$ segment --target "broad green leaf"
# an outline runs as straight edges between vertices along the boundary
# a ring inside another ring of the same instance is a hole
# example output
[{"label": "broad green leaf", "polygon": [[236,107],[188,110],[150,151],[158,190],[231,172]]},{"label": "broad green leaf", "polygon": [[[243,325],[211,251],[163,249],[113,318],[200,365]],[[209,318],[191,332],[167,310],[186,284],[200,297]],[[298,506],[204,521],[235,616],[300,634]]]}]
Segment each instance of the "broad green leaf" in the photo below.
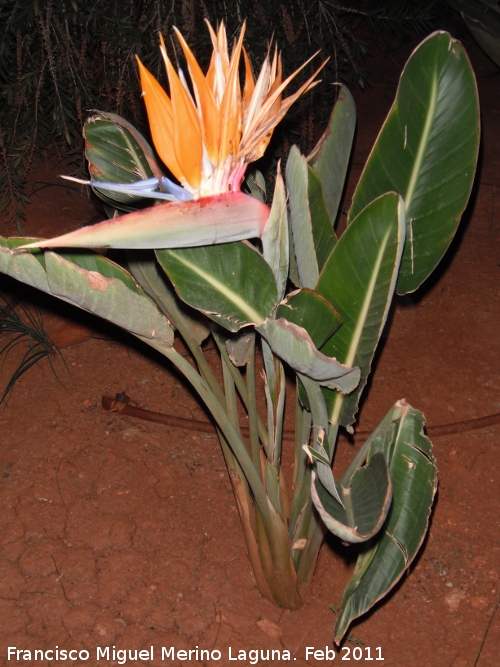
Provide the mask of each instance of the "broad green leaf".
[{"label": "broad green leaf", "polygon": [[155,177],[160,181],[164,174],[162,169],[159,164],[154,152],[149,143],[141,133],[130,123],[119,115],[110,112],[98,111],[96,113],[105,120],[109,120],[128,131],[138,145],[147,161],[150,170]]},{"label": "broad green leaf", "polygon": [[305,329],[318,349],[329,339],[342,324],[342,320],[339,314],[331,304],[321,294],[310,289],[306,288],[292,292],[276,309],[276,319],[283,318]]},{"label": "broad green leaf", "polygon": [[[350,543],[360,543],[369,540],[380,530],[386,518],[390,506],[392,495],[391,479],[385,458],[383,453],[379,452],[372,456],[366,466],[359,468],[354,474],[346,487],[342,486],[335,481],[329,467],[320,458],[318,462],[318,479],[314,474],[311,489],[311,495],[315,506],[327,528],[341,539]],[[335,495],[319,475],[320,470],[324,473],[329,473],[332,485],[336,487]],[[314,451],[309,448],[311,456],[317,457]],[[341,499],[342,504],[338,503],[337,496]]]},{"label": "broad green leaf", "polygon": [[293,285],[297,288],[301,286],[301,283],[298,270],[294,241],[293,237],[293,233],[289,233],[289,279]]},{"label": "broad green leaf", "polygon": [[91,253],[79,253],[60,255],[51,252],[34,254],[26,252],[13,253],[10,249],[28,239],[0,239],[0,271],[18,280],[80,307],[122,327],[131,333],[169,345],[173,345],[173,330],[169,322],[159,311],[155,304],[124,269],[105,258]]},{"label": "broad green leaf", "polygon": [[179,297],[188,304],[204,313],[213,320],[231,331],[237,331],[244,326],[262,324],[275,308],[277,297],[277,288],[271,269],[265,260],[252,246],[242,242],[177,250],[160,250],[156,253],[159,262],[174,285]]},{"label": "broad green leaf", "polygon": [[176,327],[182,328],[182,335],[186,341],[192,339],[197,345],[201,345],[204,340],[209,336],[210,332],[205,320],[198,312],[191,309],[178,298],[170,282],[156,260],[155,254],[148,251],[127,251],[127,266],[138,283],[150,297],[154,300],[158,307]]},{"label": "broad green leaf", "polygon": [[381,454],[385,455],[390,471],[393,488],[393,501],[384,527],[366,551],[360,555],[354,574],[346,588],[338,614],[334,633],[336,643],[340,643],[351,621],[367,611],[390,591],[410,565],[423,542],[427,529],[433,501],[437,486],[437,471],[430,441],[423,433],[424,416],[403,401],[399,401],[371,436],[368,454],[369,462]]},{"label": "broad green leaf", "polygon": [[[85,147],[86,156],[89,163],[89,172],[93,180],[126,184],[150,178],[153,174],[142,149],[128,130],[114,122],[101,116],[93,116],[86,123],[84,127]],[[130,204],[141,201],[141,196],[134,197],[130,195],[112,191],[104,194],[98,190],[94,189],[97,195],[108,203],[114,204],[119,203]]]},{"label": "broad green leaf", "polygon": [[489,57],[500,67],[500,6],[497,0],[448,0],[448,2],[461,16],[474,38]]},{"label": "broad green leaf", "polygon": [[247,365],[250,361],[252,357],[251,352],[254,346],[254,336],[247,330],[243,330],[235,336],[228,337],[225,342],[227,352],[232,363],[237,367],[242,367]]},{"label": "broad green leaf", "polygon": [[353,391],[359,382],[359,369],[349,367],[340,363],[336,359],[326,356],[317,350],[306,330],[283,319],[273,320],[269,319],[257,327],[258,332],[264,337],[275,354],[297,371],[317,381],[324,386],[332,388],[344,393]]},{"label": "broad green leaf", "polygon": [[281,500],[279,474],[277,470],[267,459],[264,464],[264,476],[267,495],[277,513],[278,513],[284,521],[285,518]]},{"label": "broad green leaf", "polygon": [[310,213],[312,225],[313,239],[318,266],[320,272],[336,244],[337,240],[333,227],[333,222],[330,218],[321,183],[317,175],[309,165],[308,168],[308,196]]},{"label": "broad green leaf", "polygon": [[286,195],[283,179],[280,172],[278,172],[275,187],[271,211],[261,238],[264,258],[270,266],[273,272],[278,288],[278,300],[281,301],[285,293],[288,278],[289,264],[289,236],[287,212]]},{"label": "broad green leaf", "polygon": [[494,62],[500,68],[500,33],[495,33],[490,30],[491,26],[478,24],[476,21],[464,16],[464,21],[475,40],[483,50]]},{"label": "broad green leaf", "polygon": [[451,242],[470,194],[476,166],[479,141],[479,115],[478,98],[475,80],[466,52],[461,45],[444,32],[438,32],[425,39],[413,53],[402,74],[395,101],[373,148],[354,195],[349,217],[351,223],[371,201],[388,191],[398,192],[405,201],[407,233],[404,252],[396,290],[401,294],[414,291],[436,267]]},{"label": "broad green leaf", "polygon": [[266,191],[267,191],[265,179],[262,173],[254,168],[247,170],[244,183],[249,190],[251,195],[259,200],[264,203],[266,202]]},{"label": "broad green leaf", "polygon": [[101,257],[96,263],[96,268],[104,268],[105,263],[107,276],[96,270],[87,270],[78,265],[82,262],[73,261],[71,255],[67,258],[52,252],[47,252],[45,256],[47,275],[51,293],[75,304],[82,308],[118,325],[130,332],[172,346],[174,339],[173,329],[167,319],[159,312],[157,307],[147,295],[138,287],[124,270]]},{"label": "broad green leaf", "polygon": [[309,206],[308,195],[309,182],[307,161],[296,146],[292,146],[288,158],[286,168],[286,183],[289,196],[290,218],[297,267],[301,287],[315,288],[319,275],[319,269],[315,249],[311,215]]},{"label": "broad green leaf", "polygon": [[35,241],[35,239],[19,238],[8,238],[0,237],[0,272],[4,273],[24,283],[41,290],[46,293],[50,293],[50,288],[48,284],[45,268],[43,253],[23,253],[11,252],[26,243],[26,241]]},{"label": "broad green leaf", "polygon": [[308,159],[310,164],[319,178],[331,222],[335,224],[337,218],[351,152],[356,122],[356,111],[354,101],[348,89],[342,85],[327,128],[320,140]]},{"label": "broad green leaf", "polygon": [[330,421],[348,427],[354,422],[360,396],[371,368],[371,363],[388,313],[394,290],[405,236],[404,207],[401,198],[393,193],[388,193],[372,202],[351,224],[339,240],[321,274],[316,290],[335,306],[342,318],[342,325],[321,349],[323,353],[349,366],[360,367],[361,377],[358,387],[348,397],[324,390]]},{"label": "broad green leaf", "polygon": [[209,245],[260,237],[263,231],[269,215],[269,208],[254,198],[237,192],[182,202],[169,202],[124,215],[47,240],[40,240],[22,247],[56,248],[61,247],[143,249],[179,248]]},{"label": "broad green leaf", "polygon": [[[302,392],[307,394],[308,409],[311,413],[313,429],[313,447],[303,446],[311,461],[312,454],[315,464],[315,471],[319,481],[344,510],[344,504],[339,494],[339,489],[332,472],[332,467],[334,448],[329,446],[327,433],[329,428],[328,417],[325,400],[319,383],[298,372],[298,378]],[[314,481],[311,475],[311,483]]]},{"label": "broad green leaf", "polygon": [[[265,391],[268,410],[268,419],[269,459],[275,468],[279,469],[281,461],[281,457],[283,434],[283,427],[286,391],[286,382],[285,371],[282,363],[272,353],[267,342],[263,338],[262,343],[263,356],[265,372]],[[283,484],[283,478],[279,479]]]},{"label": "broad green leaf", "polygon": [[320,181],[318,176],[308,164],[306,159],[299,151],[295,145],[291,150],[287,162],[286,175],[290,209],[290,217],[297,267],[301,286],[311,288],[316,284],[319,274],[336,242],[333,224],[329,216]]},{"label": "broad green leaf", "polygon": [[[282,318],[304,328],[311,338],[316,348],[320,348],[333,334],[341,325],[342,321],[340,315],[330,303],[318,293],[307,288],[290,293],[278,307],[276,311],[276,318]],[[301,403],[308,409],[312,409],[310,393],[305,391],[301,378],[299,376],[297,389]],[[322,424],[326,429],[329,424],[315,421],[316,424]],[[323,395],[320,400],[324,402]]]}]

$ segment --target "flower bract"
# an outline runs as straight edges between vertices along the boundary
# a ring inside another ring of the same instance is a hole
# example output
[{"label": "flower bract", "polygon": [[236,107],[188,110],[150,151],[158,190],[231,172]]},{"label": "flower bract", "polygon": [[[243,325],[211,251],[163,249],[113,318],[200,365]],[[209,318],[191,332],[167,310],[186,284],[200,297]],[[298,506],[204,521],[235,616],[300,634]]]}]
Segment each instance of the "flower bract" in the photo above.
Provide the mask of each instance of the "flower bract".
[{"label": "flower bract", "polygon": [[[295,76],[309,63],[310,59],[283,82],[281,57],[275,49],[272,58],[269,52],[265,58],[258,77],[254,79],[250,60],[243,46],[244,24],[229,56],[226,30],[222,22],[216,33],[207,21],[213,47],[213,52],[207,74],[203,73],[194,55],[179,31],[175,30],[186,59],[191,86],[181,70],[176,71],[168,55],[163,38],[160,47],[166,68],[170,91],[170,96],[138,58],[141,85],[153,141],[158,154],[171,173],[194,198],[236,191],[240,189],[247,165],[262,156],[277,125],[291,106],[300,96],[318,83],[316,76],[322,66],[289,97],[283,98],[284,91]],[[244,61],[244,83],[240,84],[240,64],[242,56]]]}]

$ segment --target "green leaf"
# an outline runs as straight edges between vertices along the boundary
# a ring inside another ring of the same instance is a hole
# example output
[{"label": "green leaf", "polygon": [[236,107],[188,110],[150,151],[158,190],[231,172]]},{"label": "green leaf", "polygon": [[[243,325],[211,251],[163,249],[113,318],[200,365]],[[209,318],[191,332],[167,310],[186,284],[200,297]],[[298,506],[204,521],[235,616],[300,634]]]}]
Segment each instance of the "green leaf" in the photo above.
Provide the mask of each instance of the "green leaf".
[{"label": "green leaf", "polygon": [[285,519],[283,508],[281,500],[279,474],[276,468],[267,460],[264,462],[264,475],[266,490],[268,496],[274,508],[283,520]]},{"label": "green leaf", "polygon": [[[341,316],[330,303],[318,293],[307,288],[290,293],[278,307],[276,311],[276,318],[281,318],[293,323],[305,329],[309,335],[316,348],[320,348],[342,324]],[[301,402],[307,409],[311,409],[310,397],[304,388],[301,378],[299,376],[297,388]],[[320,399],[324,402],[323,395]],[[327,423],[323,426],[327,428]]]},{"label": "green leaf", "polygon": [[164,173],[160,166],[154,152],[149,143],[141,133],[130,123],[119,115],[109,112],[98,111],[97,113],[104,119],[112,122],[128,131],[138,145],[147,161],[152,174],[160,181]]},{"label": "green leaf", "polygon": [[11,252],[24,244],[28,241],[35,241],[35,239],[21,238],[8,238],[0,237],[0,272],[4,273],[24,283],[37,288],[47,293],[51,293],[48,283],[45,268],[45,263],[43,253],[23,253]]},{"label": "green leaf", "polygon": [[102,317],[134,334],[156,341],[162,345],[173,345],[173,330],[169,322],[160,312],[154,303],[123,268],[103,257],[92,253],[67,253],[61,255],[50,252],[34,254],[26,252],[14,253],[9,249],[28,239],[9,240],[0,238],[0,271],[14,278]]},{"label": "green leaf", "polygon": [[252,196],[256,198],[260,201],[264,203],[266,202],[266,182],[264,177],[262,173],[254,168],[247,170],[244,182],[249,191]]},{"label": "green leaf", "polygon": [[248,329],[240,332],[235,336],[228,337],[225,342],[227,353],[232,363],[237,367],[242,367],[247,365],[252,360],[252,350],[254,347],[254,336]]},{"label": "green leaf", "polygon": [[250,245],[242,242],[177,250],[161,250],[156,253],[159,262],[174,285],[179,297],[191,306],[199,310],[230,331],[238,331],[242,326],[262,324],[275,308],[277,297],[276,283],[270,267],[260,254]]},{"label": "green leaf", "polygon": [[257,327],[258,332],[266,339],[274,353],[298,372],[317,381],[321,384],[344,393],[353,391],[359,381],[359,369],[340,364],[337,360],[324,355],[316,349],[306,330],[283,319],[273,320],[269,319]]},{"label": "green leaf", "polygon": [[290,248],[287,212],[286,195],[283,179],[280,172],[278,171],[275,187],[271,211],[261,238],[264,258],[270,266],[273,272],[278,288],[278,300],[281,301],[285,293],[289,269],[289,252]]},{"label": "green leaf", "polygon": [[324,390],[331,422],[349,427],[354,421],[360,396],[371,368],[371,364],[388,312],[393,294],[405,236],[404,207],[401,198],[392,192],[372,201],[349,226],[338,242],[321,274],[316,290],[337,308],[342,318],[342,325],[321,349],[323,353],[349,366],[358,366],[362,374],[358,388],[347,397]]},{"label": "green leaf", "polygon": [[[329,442],[328,432],[329,428],[328,418],[325,401],[319,383],[299,373],[298,378],[301,383],[301,390],[307,394],[307,400],[311,414],[313,429],[313,447],[303,446],[311,462],[315,462],[315,472],[319,482],[344,511],[345,506],[339,494],[340,488],[333,477],[332,466],[334,451],[334,444]],[[311,473],[311,485],[313,482],[313,477]]]},{"label": "green leaf", "polygon": [[191,309],[183,302],[177,298],[174,288],[159,265],[154,254],[147,251],[128,251],[127,256],[127,265],[134,278],[146,293],[153,299],[160,309],[174,325],[182,328],[182,335],[186,340],[191,339],[199,346],[209,336],[210,332],[205,319],[198,312]]},{"label": "green leaf", "polygon": [[308,195],[309,205],[312,227],[314,245],[319,271],[321,271],[336,243],[337,239],[333,229],[333,222],[328,213],[327,206],[319,178],[310,166],[308,166]]},{"label": "green leaf", "polygon": [[290,219],[298,273],[301,286],[313,289],[317,282],[319,275],[319,269],[315,249],[311,214],[309,206],[308,193],[309,181],[307,161],[296,146],[292,146],[288,158],[286,168],[286,182],[289,196],[290,214]]},{"label": "green leaf", "polygon": [[118,266],[100,256],[95,263],[97,270],[102,267],[103,271],[81,268],[78,257],[69,256],[65,257],[48,251],[45,258],[49,285],[52,294],[64,299],[117,325],[134,334],[158,341],[162,344],[172,345],[174,340],[173,328],[154,303],[134,282],[130,275]]},{"label": "green leaf", "polygon": [[[353,475],[346,487],[342,486],[335,481],[329,467],[321,460],[317,463],[323,473],[329,472],[332,484],[337,488],[335,495],[326,483],[314,475],[311,490],[311,495],[315,506],[327,528],[341,539],[350,543],[358,543],[365,542],[374,536],[381,528],[386,518],[390,506],[392,495],[391,479],[384,454],[379,452],[372,456],[366,466],[359,468]],[[341,499],[342,505],[337,501],[336,496]]]},{"label": "green leaf", "polygon": [[375,198],[389,191],[399,192],[405,201],[407,233],[397,290],[401,294],[414,291],[436,267],[452,240],[469,197],[475,172],[479,141],[479,108],[475,79],[465,51],[461,45],[444,32],[438,32],[427,38],[413,53],[402,74],[395,101],[373,148],[354,195],[349,217],[350,222]]},{"label": "green leaf", "polygon": [[379,600],[384,597],[399,580],[414,559],[424,539],[437,486],[437,471],[430,441],[423,433],[424,417],[404,401],[400,401],[391,410],[370,438],[369,460],[383,453],[389,466],[393,488],[393,501],[384,528],[366,550],[359,556],[355,571],[345,590],[335,627],[335,642],[339,644],[351,621],[367,611]]},{"label": "green leaf", "polygon": [[319,177],[308,164],[305,156],[301,155],[297,147],[293,146],[287,159],[286,176],[290,208],[290,218],[298,272],[301,286],[310,288],[314,288],[320,272],[336,242],[332,221],[330,220]]},{"label": "green leaf", "polygon": [[448,0],[448,4],[461,14],[462,18],[476,41],[489,57],[500,67],[500,6],[497,0]]},{"label": "green leaf", "polygon": [[320,140],[308,159],[310,164],[319,178],[326,203],[330,219],[334,225],[337,218],[351,152],[356,122],[356,111],[354,101],[348,89],[342,85],[327,128]]},{"label": "green leaf", "polygon": [[[114,122],[101,116],[94,116],[85,123],[84,130],[86,156],[89,163],[89,170],[92,180],[125,184],[147,179],[154,176],[142,149],[128,130]],[[140,201],[141,197],[110,191],[105,194],[94,188],[97,195],[107,202],[129,204]]]},{"label": "green leaf", "polygon": [[342,320],[339,314],[331,304],[319,293],[309,289],[305,288],[291,293],[278,307],[276,311],[276,319],[283,318],[305,329],[318,349],[329,339],[342,324]]},{"label": "green leaf", "polygon": [[209,245],[260,237],[265,227],[269,214],[269,208],[254,198],[238,192],[183,202],[169,202],[124,215],[47,240],[40,240],[22,247],[55,248],[59,247],[145,249],[178,248]]}]

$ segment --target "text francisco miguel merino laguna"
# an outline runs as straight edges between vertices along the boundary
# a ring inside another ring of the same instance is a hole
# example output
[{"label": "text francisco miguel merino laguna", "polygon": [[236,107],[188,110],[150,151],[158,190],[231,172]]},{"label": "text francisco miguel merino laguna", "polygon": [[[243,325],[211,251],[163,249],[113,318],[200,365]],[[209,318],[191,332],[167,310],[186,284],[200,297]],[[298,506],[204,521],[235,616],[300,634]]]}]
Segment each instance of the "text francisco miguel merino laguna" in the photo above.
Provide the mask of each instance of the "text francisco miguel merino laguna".
[{"label": "text francisco miguel merino laguna", "polygon": [[[222,660],[235,661],[244,661],[248,664],[255,665],[262,661],[291,661],[296,660],[288,650],[268,649],[259,649],[245,650],[228,647],[224,659],[221,651],[216,649],[210,650],[198,648],[183,650],[172,647],[161,647],[161,651],[155,650],[153,646],[148,649],[118,649],[114,646],[110,647],[97,647],[92,652],[85,649],[71,649],[61,648],[57,646],[53,649],[44,650],[36,649],[27,649],[10,646],[7,650],[8,661],[18,662],[50,661],[54,662],[100,660],[107,661],[112,660],[121,665],[140,660],[155,662],[155,658],[163,662],[168,661],[198,661],[202,660],[218,662]],[[333,648],[317,649],[313,647],[305,647],[305,659],[313,657],[317,660],[332,660],[336,657]]]}]

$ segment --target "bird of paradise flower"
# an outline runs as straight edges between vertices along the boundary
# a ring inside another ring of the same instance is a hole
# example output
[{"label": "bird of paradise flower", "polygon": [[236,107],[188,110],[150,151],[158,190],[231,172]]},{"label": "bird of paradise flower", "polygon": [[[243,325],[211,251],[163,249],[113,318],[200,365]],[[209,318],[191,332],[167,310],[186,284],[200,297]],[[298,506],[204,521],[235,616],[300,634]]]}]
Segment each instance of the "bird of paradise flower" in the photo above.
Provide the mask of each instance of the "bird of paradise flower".
[{"label": "bird of paradise flower", "polygon": [[[80,181],[104,192],[113,191],[138,196],[169,200],[165,203],[125,215],[51,239],[28,244],[22,247],[68,247],[165,248],[195,246],[239,240],[261,236],[269,214],[268,206],[240,191],[247,165],[262,156],[277,125],[294,102],[318,83],[317,75],[325,63],[320,66],[295,93],[283,99],[283,92],[298,73],[312,60],[313,56],[283,82],[281,57],[276,48],[273,55],[267,54],[258,77],[254,79],[250,60],[243,44],[245,24],[229,56],[225,26],[222,22],[217,31],[207,22],[213,47],[211,62],[205,76],[193,53],[179,31],[174,28],[185,56],[191,83],[190,88],[181,69],[177,73],[168,56],[164,41],[160,34],[161,50],[168,77],[170,96],[137,57],[141,84],[154,146],[160,158],[180,185],[166,177],[149,179],[131,184],[120,184],[97,181]],[[239,70],[242,54],[244,61],[244,83],[241,87]]]}]

